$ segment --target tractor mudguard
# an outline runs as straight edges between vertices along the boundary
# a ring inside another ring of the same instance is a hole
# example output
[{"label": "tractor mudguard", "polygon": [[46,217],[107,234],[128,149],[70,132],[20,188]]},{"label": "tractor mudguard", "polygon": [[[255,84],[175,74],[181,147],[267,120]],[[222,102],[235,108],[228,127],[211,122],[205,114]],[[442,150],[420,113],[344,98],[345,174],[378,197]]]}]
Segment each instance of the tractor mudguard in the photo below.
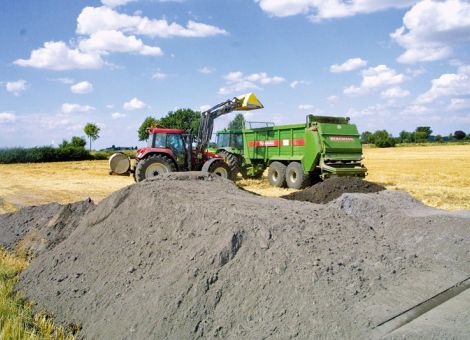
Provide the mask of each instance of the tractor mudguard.
[{"label": "tractor mudguard", "polygon": [[209,169],[212,164],[219,161],[225,161],[221,158],[212,158],[205,162],[201,170],[203,172],[209,172]]}]

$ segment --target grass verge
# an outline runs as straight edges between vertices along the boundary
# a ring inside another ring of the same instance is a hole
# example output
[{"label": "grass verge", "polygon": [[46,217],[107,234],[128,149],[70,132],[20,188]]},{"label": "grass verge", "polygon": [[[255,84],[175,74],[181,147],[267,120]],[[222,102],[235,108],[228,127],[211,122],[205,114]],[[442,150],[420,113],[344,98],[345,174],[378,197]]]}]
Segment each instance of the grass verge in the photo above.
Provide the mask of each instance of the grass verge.
[{"label": "grass verge", "polygon": [[78,331],[78,327],[68,330],[61,326],[56,326],[53,322],[52,318],[44,313],[33,313],[32,304],[23,299],[14,289],[19,273],[27,267],[28,263],[26,259],[14,255],[0,247],[0,339],[29,339],[33,340],[40,339],[68,340],[75,339],[74,335]]}]

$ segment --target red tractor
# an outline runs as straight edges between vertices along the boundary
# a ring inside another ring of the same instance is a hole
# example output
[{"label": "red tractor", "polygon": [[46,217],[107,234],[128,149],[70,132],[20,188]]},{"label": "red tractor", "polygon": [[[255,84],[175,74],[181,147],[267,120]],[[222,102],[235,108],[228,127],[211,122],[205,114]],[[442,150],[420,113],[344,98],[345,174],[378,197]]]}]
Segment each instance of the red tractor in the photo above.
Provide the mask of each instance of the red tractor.
[{"label": "red tractor", "polygon": [[137,150],[134,168],[131,165],[130,158],[122,153],[113,154],[109,160],[111,173],[123,175],[133,173],[136,182],[165,173],[176,171],[202,171],[216,174],[225,178],[231,179],[237,174],[232,174],[224,158],[207,150],[212,135],[215,119],[233,111],[244,111],[258,109],[263,107],[254,94],[250,93],[221,103],[201,113],[201,119],[197,136],[193,136],[190,132],[178,129],[156,128],[149,128],[148,146]]}]

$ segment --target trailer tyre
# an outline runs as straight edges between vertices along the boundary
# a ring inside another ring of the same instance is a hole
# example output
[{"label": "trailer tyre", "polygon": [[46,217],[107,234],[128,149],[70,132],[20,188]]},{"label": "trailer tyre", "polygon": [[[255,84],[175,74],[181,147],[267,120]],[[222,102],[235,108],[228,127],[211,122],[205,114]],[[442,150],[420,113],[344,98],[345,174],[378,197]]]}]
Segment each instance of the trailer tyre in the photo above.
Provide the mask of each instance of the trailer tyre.
[{"label": "trailer tyre", "polygon": [[286,180],[288,188],[296,189],[300,189],[304,188],[309,185],[310,181],[310,175],[304,173],[302,165],[298,162],[292,162],[287,166],[286,173]]},{"label": "trailer tyre", "polygon": [[173,172],[176,170],[174,163],[170,158],[164,155],[158,155],[156,154],[140,160],[137,164],[135,170],[135,176],[136,182],[139,182],[149,178],[157,176],[164,173]]},{"label": "trailer tyre", "polygon": [[286,186],[286,165],[283,164],[279,162],[274,162],[270,164],[268,171],[268,178],[270,185],[281,188]]},{"label": "trailer tyre", "polygon": [[237,176],[238,172],[240,172],[240,162],[239,158],[235,155],[229,152],[225,151],[219,151],[218,155],[224,158],[230,169],[230,180],[235,181]]}]

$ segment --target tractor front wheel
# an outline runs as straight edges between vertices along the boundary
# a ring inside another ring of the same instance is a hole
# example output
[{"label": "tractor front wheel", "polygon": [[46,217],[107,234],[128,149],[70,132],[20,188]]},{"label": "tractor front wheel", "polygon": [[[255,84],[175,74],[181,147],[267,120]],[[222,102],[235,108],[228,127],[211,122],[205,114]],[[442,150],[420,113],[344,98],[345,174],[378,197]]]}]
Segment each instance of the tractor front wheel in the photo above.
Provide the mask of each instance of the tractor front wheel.
[{"label": "tractor front wheel", "polygon": [[296,189],[301,189],[307,187],[310,182],[310,178],[309,174],[305,174],[303,170],[302,165],[298,162],[292,162],[287,166],[286,173],[286,181],[289,188]]},{"label": "tractor front wheel", "polygon": [[208,172],[219,176],[226,179],[231,179],[232,176],[230,167],[224,162],[222,161],[216,161],[210,165]]},{"label": "tractor front wheel", "polygon": [[271,163],[268,170],[268,179],[271,186],[282,188],[286,186],[286,165],[283,164],[279,162],[275,161],[275,162]]},{"label": "tractor front wheel", "polygon": [[172,160],[168,157],[164,155],[152,155],[148,157],[140,160],[137,164],[135,170],[135,178],[137,183],[146,179],[160,175],[164,173],[172,172],[176,170],[175,166]]},{"label": "tractor front wheel", "polygon": [[231,153],[224,150],[218,153],[218,155],[224,158],[230,169],[230,178],[228,179],[235,181],[237,176],[238,172],[240,172],[240,161],[238,157],[234,154]]}]

